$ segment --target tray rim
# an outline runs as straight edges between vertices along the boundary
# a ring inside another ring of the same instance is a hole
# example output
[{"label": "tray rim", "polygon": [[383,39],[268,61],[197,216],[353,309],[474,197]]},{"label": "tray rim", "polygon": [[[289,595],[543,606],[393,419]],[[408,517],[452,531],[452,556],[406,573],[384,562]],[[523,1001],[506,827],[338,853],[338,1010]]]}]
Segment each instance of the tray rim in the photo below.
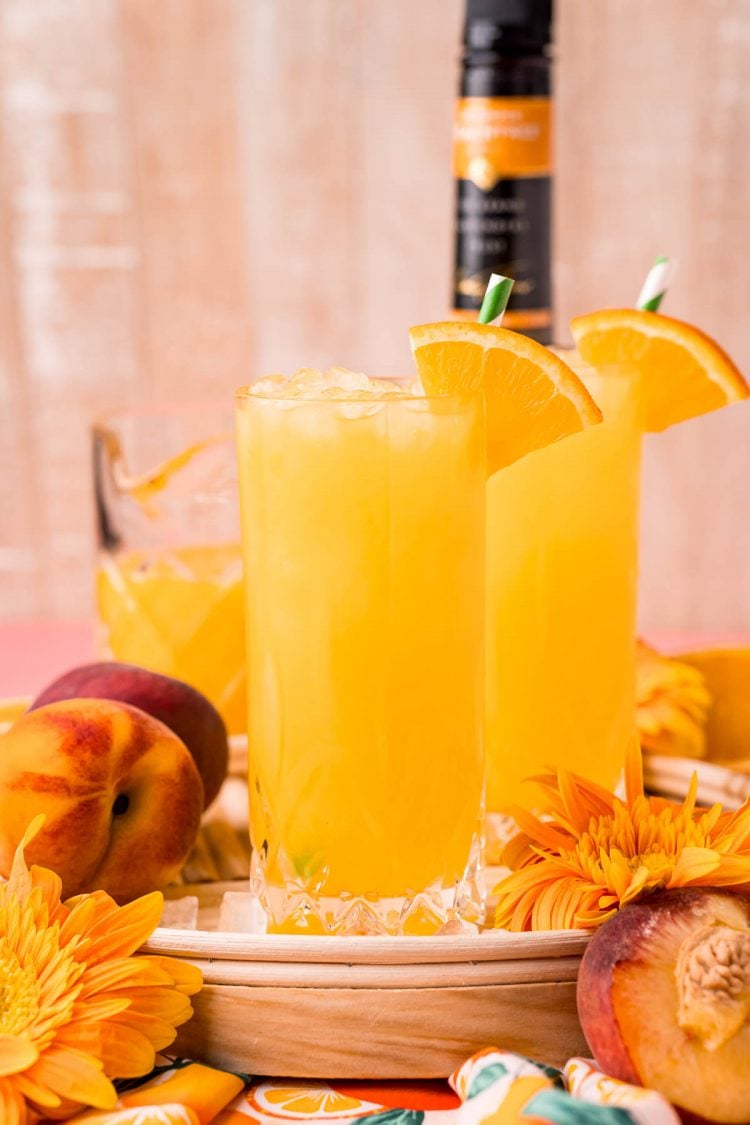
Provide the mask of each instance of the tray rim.
[{"label": "tray rim", "polygon": [[[750,795],[750,776],[747,772],[732,768],[731,763],[669,755],[660,755],[644,752],[644,777],[647,790],[663,791],[664,786],[674,786],[674,791],[685,793],[693,774],[698,776],[698,800],[722,803],[727,811],[742,804]],[[670,799],[677,800],[670,790]],[[737,801],[734,807],[727,801]]]},{"label": "tray rim", "polygon": [[511,962],[532,959],[551,959],[582,955],[591,937],[591,931],[579,930],[536,931],[518,934],[503,930],[491,930],[475,935],[412,937],[372,937],[364,936],[336,937],[289,935],[250,935],[237,932],[175,929],[159,927],[142,947],[144,953],[222,961],[307,963],[353,965],[415,965],[469,963],[493,961]]}]

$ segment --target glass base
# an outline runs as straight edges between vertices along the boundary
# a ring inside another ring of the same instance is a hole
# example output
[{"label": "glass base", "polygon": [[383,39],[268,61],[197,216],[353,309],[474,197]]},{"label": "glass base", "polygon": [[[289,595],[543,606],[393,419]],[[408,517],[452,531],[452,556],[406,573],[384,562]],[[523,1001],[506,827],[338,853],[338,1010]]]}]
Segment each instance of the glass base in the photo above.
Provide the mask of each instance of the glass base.
[{"label": "glass base", "polygon": [[481,877],[481,841],[477,836],[472,844],[469,862],[461,878],[449,887],[438,882],[425,889],[408,896],[388,898],[342,894],[336,897],[321,895],[300,881],[290,880],[283,887],[266,883],[262,861],[257,852],[253,853],[251,865],[251,888],[260,898],[268,917],[267,932],[325,936],[425,936],[454,931],[464,923],[474,926],[483,924],[485,913],[484,889]]}]

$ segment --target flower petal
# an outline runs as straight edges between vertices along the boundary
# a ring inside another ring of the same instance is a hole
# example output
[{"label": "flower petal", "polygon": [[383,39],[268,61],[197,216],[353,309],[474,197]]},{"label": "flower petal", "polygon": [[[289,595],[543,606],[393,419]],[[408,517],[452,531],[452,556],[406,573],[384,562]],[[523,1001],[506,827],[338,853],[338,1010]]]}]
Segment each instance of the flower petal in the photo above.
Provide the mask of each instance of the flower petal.
[{"label": "flower petal", "polygon": [[126,1011],[116,1018],[113,1022],[121,1026],[129,1028],[140,1033],[151,1043],[155,1051],[162,1051],[174,1041],[177,1033],[174,1024],[165,1021],[153,1016],[148,1016],[132,1011]]},{"label": "flower petal", "polygon": [[750,857],[727,857],[721,856],[718,867],[710,873],[708,885],[719,886],[730,886],[741,893],[747,893],[750,889]]},{"label": "flower petal", "polygon": [[5,1125],[27,1125],[27,1116],[26,1107],[22,1097],[11,1080],[7,1078],[0,1078],[0,1121]]},{"label": "flower petal", "polygon": [[104,1074],[101,1062],[88,1054],[71,1048],[59,1049],[52,1047],[45,1052],[31,1069],[29,1078],[48,1087],[64,1099],[84,1105],[104,1109],[114,1108],[118,1099],[113,1085]]},{"label": "flower petal", "polygon": [[111,993],[112,996],[122,995],[130,999],[129,1011],[134,1011],[147,1016],[154,1016],[170,1023],[180,1019],[187,1012],[192,1012],[190,999],[173,988],[147,987],[121,993]]},{"label": "flower petal", "polygon": [[55,872],[33,864],[30,870],[31,881],[34,888],[39,889],[42,901],[47,907],[49,924],[62,923],[67,914],[67,910],[61,902],[62,882],[59,876]]},{"label": "flower petal", "polygon": [[634,733],[633,737],[629,742],[626,750],[625,773],[625,787],[627,804],[631,805],[637,798],[644,796],[643,759],[642,753],[637,735]]},{"label": "flower petal", "polygon": [[[508,812],[521,830],[525,837],[537,844],[551,850],[558,850],[568,847],[570,843],[570,837],[551,824],[540,820],[530,812],[518,806],[511,806]],[[502,859],[506,860],[506,851],[504,850]],[[509,843],[513,845],[517,842],[513,840]]]},{"label": "flower petal", "polygon": [[201,970],[196,966],[179,958],[144,955],[137,958],[138,962],[146,961],[155,967],[169,974],[177,990],[188,996],[193,995],[200,991],[203,985],[203,978]]},{"label": "flower petal", "polygon": [[155,1062],[155,1048],[149,1038],[136,1029],[126,1026],[118,1021],[113,1021],[101,1029],[101,1057],[106,1072],[117,1079],[140,1077],[149,1073],[153,1069]]},{"label": "flower petal", "polygon": [[0,1078],[16,1074],[27,1069],[35,1063],[39,1056],[39,1051],[33,1042],[26,1036],[18,1036],[0,1035]]},{"label": "flower petal", "polygon": [[697,847],[686,847],[681,850],[674,868],[672,876],[667,885],[671,887],[686,886],[715,873],[720,863],[720,856],[713,849]]},{"label": "flower petal", "polygon": [[62,1103],[60,1097],[46,1087],[35,1083],[30,1080],[28,1072],[14,1076],[12,1081],[22,1097],[40,1107],[47,1109],[58,1109]]},{"label": "flower petal", "polygon": [[171,977],[159,968],[155,968],[146,958],[131,957],[104,961],[93,966],[87,966],[84,976],[80,995],[82,999],[92,998],[98,994],[123,989],[129,990],[146,986],[169,986],[173,983]]},{"label": "flower petal", "polygon": [[90,939],[86,949],[86,960],[88,964],[97,964],[106,959],[130,956],[145,942],[159,923],[163,910],[163,895],[157,891],[143,896],[124,906],[118,906],[108,895],[100,898],[96,922],[85,935]]},{"label": "flower petal", "polygon": [[74,1004],[71,1021],[84,1021],[94,1023],[110,1019],[129,1007],[131,1002],[129,996],[120,994],[121,995],[110,996],[105,993],[104,995],[80,999]]}]

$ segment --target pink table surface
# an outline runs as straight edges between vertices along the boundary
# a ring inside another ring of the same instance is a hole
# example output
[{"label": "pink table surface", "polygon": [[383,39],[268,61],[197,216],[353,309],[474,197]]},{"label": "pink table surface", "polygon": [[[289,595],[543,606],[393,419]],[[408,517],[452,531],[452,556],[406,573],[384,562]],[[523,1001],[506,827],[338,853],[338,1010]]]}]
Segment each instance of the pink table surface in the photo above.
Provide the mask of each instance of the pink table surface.
[{"label": "pink table surface", "polygon": [[[0,698],[37,694],[49,682],[72,667],[95,659],[95,623],[90,620],[57,621],[40,619],[36,620],[0,620]],[[652,644],[666,652],[677,652],[723,645],[750,644],[750,637],[746,634],[711,633],[707,632],[663,633],[653,632],[646,637]]]},{"label": "pink table surface", "polygon": [[37,694],[45,685],[70,668],[95,659],[95,626],[91,620],[63,621],[35,620],[0,621],[0,698]]}]

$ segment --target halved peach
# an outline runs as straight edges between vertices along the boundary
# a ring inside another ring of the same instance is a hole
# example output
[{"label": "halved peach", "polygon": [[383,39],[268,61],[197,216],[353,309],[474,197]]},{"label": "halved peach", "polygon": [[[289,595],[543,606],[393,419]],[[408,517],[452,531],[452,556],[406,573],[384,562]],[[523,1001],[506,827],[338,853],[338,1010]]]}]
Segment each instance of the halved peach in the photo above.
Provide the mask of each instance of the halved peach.
[{"label": "halved peach", "polygon": [[722,889],[685,889],[660,892],[622,909],[596,931],[582,959],[577,988],[578,1009],[582,1028],[600,1068],[618,1079],[656,1089],[674,1103],[682,1113],[725,1125],[750,1122],[750,900]]}]

